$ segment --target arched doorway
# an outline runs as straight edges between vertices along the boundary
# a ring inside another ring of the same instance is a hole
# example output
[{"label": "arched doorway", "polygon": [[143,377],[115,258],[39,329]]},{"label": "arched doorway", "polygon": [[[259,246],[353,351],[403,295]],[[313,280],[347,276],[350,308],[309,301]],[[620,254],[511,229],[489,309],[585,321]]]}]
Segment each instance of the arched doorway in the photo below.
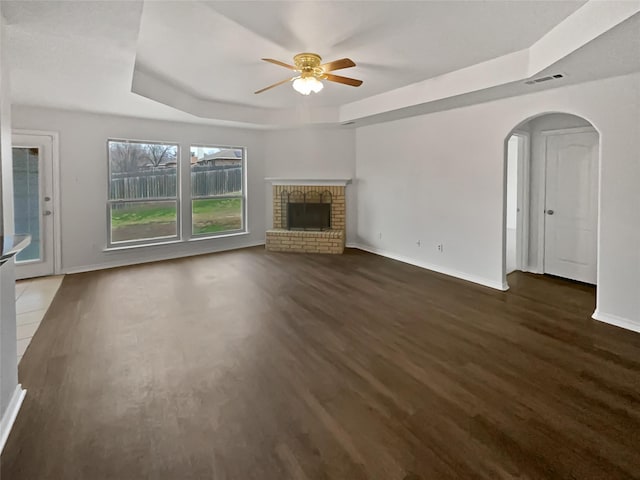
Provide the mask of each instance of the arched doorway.
[{"label": "arched doorway", "polygon": [[513,128],[506,137],[504,143],[504,157],[503,280],[508,286],[508,275],[515,270],[556,276],[591,284],[597,284],[597,257],[599,192],[600,136],[595,126],[585,118],[566,113],[550,112],[530,117]]}]

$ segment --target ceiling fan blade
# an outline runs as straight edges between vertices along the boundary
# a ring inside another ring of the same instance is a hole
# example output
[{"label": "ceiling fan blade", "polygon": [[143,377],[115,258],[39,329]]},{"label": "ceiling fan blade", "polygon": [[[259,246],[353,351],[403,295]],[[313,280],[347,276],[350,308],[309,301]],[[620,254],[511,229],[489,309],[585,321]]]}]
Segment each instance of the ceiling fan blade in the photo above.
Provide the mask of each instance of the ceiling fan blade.
[{"label": "ceiling fan blade", "polygon": [[291,81],[297,77],[291,77],[293,78],[288,78],[264,88],[254,92],[254,94],[258,94],[270,89]]},{"label": "ceiling fan blade", "polygon": [[297,67],[285,63],[274,59],[266,58],[262,58],[262,60],[271,63],[290,69],[296,71],[298,70]]},{"label": "ceiling fan blade", "polygon": [[333,71],[346,68],[355,67],[356,65],[351,59],[347,58],[341,59],[326,63],[319,66],[326,72]]},{"label": "ceiling fan blade", "polygon": [[329,74],[323,74],[323,78],[330,81],[348,85],[356,87],[360,86],[364,81],[351,78],[340,76]]}]

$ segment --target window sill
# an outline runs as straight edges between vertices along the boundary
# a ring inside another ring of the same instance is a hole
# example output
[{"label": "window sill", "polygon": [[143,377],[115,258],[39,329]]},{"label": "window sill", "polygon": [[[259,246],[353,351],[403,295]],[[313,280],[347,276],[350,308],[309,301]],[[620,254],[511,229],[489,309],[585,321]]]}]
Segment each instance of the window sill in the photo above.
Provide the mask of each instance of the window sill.
[{"label": "window sill", "polygon": [[145,248],[150,248],[158,246],[185,244],[207,240],[211,240],[225,238],[250,235],[250,231],[240,231],[226,234],[193,237],[187,240],[173,239],[166,241],[132,245],[114,246],[103,249],[103,252],[109,253],[110,252],[115,252]]},{"label": "window sill", "polygon": [[205,240],[209,240],[223,238],[227,238],[232,237],[249,235],[250,231],[237,231],[239,232],[227,233],[223,233],[218,235],[196,236],[190,238],[187,242],[196,242]]},{"label": "window sill", "polygon": [[172,245],[176,244],[185,243],[183,240],[179,239],[170,239],[172,240],[149,243],[129,245],[107,247],[102,251],[107,252],[116,252],[126,250],[145,248],[168,245]]}]

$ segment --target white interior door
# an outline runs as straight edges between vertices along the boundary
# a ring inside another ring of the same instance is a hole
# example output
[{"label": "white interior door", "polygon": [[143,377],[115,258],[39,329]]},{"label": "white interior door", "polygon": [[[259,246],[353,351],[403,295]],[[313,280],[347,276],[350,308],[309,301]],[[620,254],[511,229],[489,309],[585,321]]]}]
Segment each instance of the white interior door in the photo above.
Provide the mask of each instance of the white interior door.
[{"label": "white interior door", "polygon": [[15,234],[31,234],[31,244],[16,256],[16,275],[17,279],[49,275],[54,274],[53,169],[52,157],[53,141],[52,137],[43,135],[13,135],[13,164],[14,212]]},{"label": "white interior door", "polygon": [[598,159],[598,133],[593,131],[548,135],[546,143],[546,182],[544,272],[593,284],[596,284],[597,250]]}]

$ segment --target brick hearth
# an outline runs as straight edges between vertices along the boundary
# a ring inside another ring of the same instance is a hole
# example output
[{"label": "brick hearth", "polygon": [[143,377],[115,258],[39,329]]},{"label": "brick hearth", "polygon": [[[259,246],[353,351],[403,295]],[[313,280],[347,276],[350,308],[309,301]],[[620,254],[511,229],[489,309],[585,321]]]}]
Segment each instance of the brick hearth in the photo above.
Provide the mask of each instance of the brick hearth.
[{"label": "brick hearth", "polygon": [[[309,253],[320,253],[341,254],[344,250],[346,234],[345,229],[345,186],[315,185],[273,185],[272,201],[273,205],[273,228],[266,231],[266,248],[270,251]],[[289,230],[282,228],[284,212],[281,198],[283,191],[291,192],[295,190],[305,193],[316,192],[321,193],[326,191],[330,192],[332,197],[331,212],[331,229],[322,231],[311,231]]]}]

